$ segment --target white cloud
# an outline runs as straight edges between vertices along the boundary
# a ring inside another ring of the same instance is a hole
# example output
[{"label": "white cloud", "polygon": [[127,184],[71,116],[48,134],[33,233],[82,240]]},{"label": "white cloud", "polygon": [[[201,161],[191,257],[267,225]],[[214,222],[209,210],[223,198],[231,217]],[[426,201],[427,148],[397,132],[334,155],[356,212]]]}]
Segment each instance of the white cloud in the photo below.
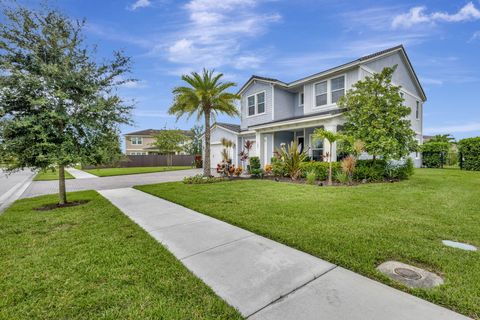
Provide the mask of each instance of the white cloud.
[{"label": "white cloud", "polygon": [[438,127],[434,127],[426,128],[425,131],[427,134],[460,133],[471,132],[480,131],[480,122],[470,122],[462,124],[447,125]]},{"label": "white cloud", "polygon": [[143,8],[151,6],[151,4],[152,4],[150,0],[136,0],[133,4],[128,7],[129,10],[135,10],[139,8]]},{"label": "white cloud", "polygon": [[185,4],[182,8],[188,17],[188,22],[181,26],[177,31],[170,35],[167,46],[161,45],[151,50],[150,54],[157,55],[160,51],[169,61],[196,69],[203,67],[213,68],[228,65],[238,69],[251,68],[258,66],[264,59],[260,49],[247,51],[247,42],[260,36],[266,32],[271,24],[279,21],[282,17],[277,13],[268,13],[260,12],[260,5],[263,0],[192,0]]},{"label": "white cloud", "polygon": [[429,14],[425,12],[427,8],[424,6],[419,6],[411,8],[408,12],[395,16],[392,22],[392,28],[409,28],[415,25],[422,24],[433,24],[436,22],[460,22],[478,20],[480,19],[480,10],[478,10],[472,2],[469,2],[458,11],[458,12],[451,14],[444,12],[434,12]]}]

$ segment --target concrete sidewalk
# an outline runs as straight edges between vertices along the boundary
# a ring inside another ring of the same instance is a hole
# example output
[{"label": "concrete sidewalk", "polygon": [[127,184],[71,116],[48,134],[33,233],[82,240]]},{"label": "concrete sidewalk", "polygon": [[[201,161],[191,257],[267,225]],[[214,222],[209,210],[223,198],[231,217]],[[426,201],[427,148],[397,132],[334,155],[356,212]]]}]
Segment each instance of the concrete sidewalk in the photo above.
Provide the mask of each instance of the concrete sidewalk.
[{"label": "concrete sidewalk", "polygon": [[99,192],[172,252],[183,264],[208,285],[221,297],[240,311],[243,316],[252,319],[299,319],[303,320],[316,319],[432,319],[469,319],[461,315],[377,282],[302,252],[178,205],[131,188],[104,190]]},{"label": "concrete sidewalk", "polygon": [[85,171],[73,168],[65,168],[65,170],[69,173],[76,179],[83,179],[98,178],[98,176],[96,176]]}]

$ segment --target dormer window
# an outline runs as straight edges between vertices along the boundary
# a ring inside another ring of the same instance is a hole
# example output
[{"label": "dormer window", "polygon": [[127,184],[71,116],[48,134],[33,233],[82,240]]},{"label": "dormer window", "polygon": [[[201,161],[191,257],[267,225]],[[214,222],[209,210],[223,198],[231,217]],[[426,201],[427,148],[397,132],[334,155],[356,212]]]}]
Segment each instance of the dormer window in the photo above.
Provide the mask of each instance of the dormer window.
[{"label": "dormer window", "polygon": [[247,97],[247,108],[248,116],[260,115],[261,114],[265,113],[265,92],[261,92]]}]

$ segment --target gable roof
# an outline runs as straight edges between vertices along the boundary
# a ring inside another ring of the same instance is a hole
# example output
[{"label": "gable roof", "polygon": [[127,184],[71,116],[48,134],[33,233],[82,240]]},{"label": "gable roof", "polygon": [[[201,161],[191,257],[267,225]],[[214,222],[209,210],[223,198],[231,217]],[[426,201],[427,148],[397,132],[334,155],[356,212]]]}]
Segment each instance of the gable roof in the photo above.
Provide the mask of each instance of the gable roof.
[{"label": "gable roof", "polygon": [[413,77],[415,83],[421,93],[424,100],[426,100],[426,95],[414,70],[403,45],[397,45],[397,46],[380,51],[370,54],[340,65],[311,75],[291,82],[290,83],[286,83],[277,79],[270,78],[253,75],[241,88],[237,93],[240,94],[249,86],[251,82],[257,80],[279,85],[288,88],[295,86],[314,79],[320,77],[324,76],[337,71],[352,67],[357,66],[367,61],[375,59],[382,56],[390,54],[397,51],[402,53],[405,59],[408,66],[407,66]]},{"label": "gable roof", "polygon": [[237,133],[241,131],[240,125],[236,124],[232,124],[219,122],[216,122],[212,127],[216,125],[226,129]]},{"label": "gable roof", "polygon": [[123,135],[126,136],[133,136],[131,135],[140,136],[154,136],[159,134],[160,132],[165,131],[179,131],[185,135],[188,136],[192,136],[192,132],[190,130],[186,130],[166,129],[159,129],[161,130],[155,129],[146,129],[144,130],[138,131],[125,134]]}]

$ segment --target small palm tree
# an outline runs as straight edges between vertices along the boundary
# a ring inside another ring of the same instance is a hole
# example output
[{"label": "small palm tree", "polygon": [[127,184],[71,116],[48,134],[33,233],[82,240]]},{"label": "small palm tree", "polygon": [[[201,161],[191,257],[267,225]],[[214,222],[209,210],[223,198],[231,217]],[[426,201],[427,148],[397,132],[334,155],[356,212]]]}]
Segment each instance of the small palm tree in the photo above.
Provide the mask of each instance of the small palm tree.
[{"label": "small palm tree", "polygon": [[332,163],[333,143],[345,139],[345,136],[339,133],[328,131],[322,128],[320,128],[315,130],[313,135],[312,136],[313,140],[321,140],[326,139],[329,143],[330,150],[328,155],[329,161],[328,185],[332,185]]},{"label": "small palm tree", "polygon": [[203,115],[205,124],[205,152],[203,164],[204,168],[204,176],[211,176],[210,166],[210,126],[211,118],[216,116],[217,114],[222,113],[232,116],[239,115],[234,102],[239,99],[239,95],[227,92],[226,90],[237,85],[232,82],[222,82],[221,79],[223,75],[222,73],[215,74],[213,70],[209,70],[203,69],[202,73],[193,72],[189,75],[183,75],[182,80],[186,82],[189,86],[183,86],[177,87],[173,90],[174,98],[174,102],[169,110],[169,114],[177,115],[177,119],[184,115],[191,116],[196,113],[198,121]]},{"label": "small palm tree", "polygon": [[301,171],[301,163],[305,161],[307,157],[306,152],[301,152],[301,146],[296,141],[292,141],[288,147],[279,147],[276,151],[280,158],[283,163],[285,170],[288,174],[292,180],[297,180],[300,175]]}]

